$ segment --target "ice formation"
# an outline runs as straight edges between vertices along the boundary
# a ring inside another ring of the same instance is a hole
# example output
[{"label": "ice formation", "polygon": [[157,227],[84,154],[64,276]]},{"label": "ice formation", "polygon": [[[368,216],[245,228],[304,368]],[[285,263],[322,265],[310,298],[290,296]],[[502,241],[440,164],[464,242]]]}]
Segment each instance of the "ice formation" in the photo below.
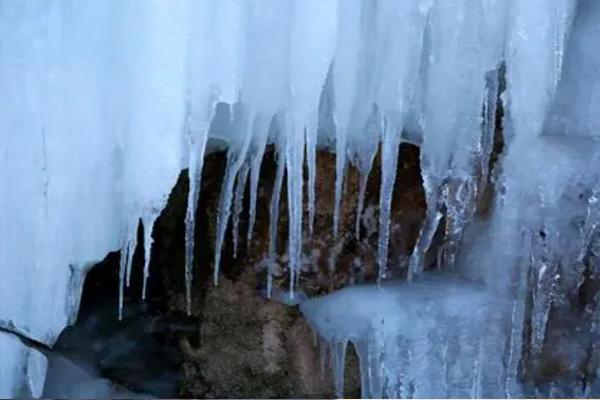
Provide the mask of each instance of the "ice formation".
[{"label": "ice formation", "polygon": [[[194,268],[211,268],[195,261],[194,238],[204,156],[209,139],[218,138],[228,144],[226,175],[220,197],[213,276],[218,280],[221,253],[230,218],[239,241],[238,223],[245,188],[249,180],[249,243],[253,234],[259,172],[266,144],[274,144],[277,154],[277,175],[271,203],[269,266],[278,252],[288,251],[291,290],[302,267],[302,238],[312,232],[315,211],[316,147],[332,142],[336,157],[334,233],[339,231],[340,206],[348,162],[361,172],[361,199],[378,147],[382,162],[378,256],[380,282],[386,278],[391,208],[400,142],[419,143],[428,212],[409,263],[408,277],[416,286],[394,286],[375,296],[389,306],[405,295],[404,307],[381,308],[382,318],[397,323],[428,303],[419,300],[429,285],[420,281],[431,242],[442,221],[445,240],[439,263],[486,284],[476,290],[464,284],[464,293],[452,298],[457,282],[440,283],[440,300],[460,307],[470,295],[475,305],[491,296],[502,306],[499,333],[508,337],[501,383],[486,387],[485,355],[457,360],[472,365],[446,369],[467,386],[456,388],[405,386],[409,379],[420,383],[427,364],[414,360],[400,368],[407,342],[394,349],[396,362],[379,375],[367,360],[364,394],[411,394],[520,395],[518,371],[525,319],[531,317],[533,350],[542,347],[549,309],[566,293],[581,285],[586,267],[597,274],[598,180],[596,139],[600,132],[600,2],[593,0],[372,0],[227,0],[81,1],[53,0],[41,2],[0,1],[0,325],[50,346],[75,315],[87,266],[112,250],[121,249],[120,302],[127,288],[140,220],[144,227],[144,279],[151,278],[152,228],[181,170],[186,168],[190,184],[186,219],[185,278],[189,312]],[[416,318],[414,330],[372,327],[367,336],[341,336],[332,342],[339,367],[347,340],[355,341],[363,357],[375,357],[391,336],[415,342],[415,356],[455,352],[460,341],[488,344],[459,329],[482,324],[478,313],[466,316],[433,304],[439,318],[467,318],[445,348],[427,347],[422,338],[439,333],[439,326],[430,326],[431,319]],[[498,196],[490,221],[475,221],[474,209],[488,181],[498,101],[504,109],[505,152],[494,176]],[[0,339],[16,356],[2,361],[1,389],[20,379],[24,357],[19,344],[9,345],[3,334]],[[287,182],[289,237],[287,249],[275,248],[283,181]],[[33,387],[39,388],[44,365],[36,363]],[[531,316],[525,301],[529,288],[534,291]],[[599,390],[598,374],[587,387]],[[360,227],[362,200],[356,217]],[[327,303],[315,315],[329,311]],[[579,230],[572,221],[582,220]]]},{"label": "ice formation", "polygon": [[[449,275],[437,275],[415,283],[383,283],[380,287],[368,285],[347,288],[321,299],[312,299],[302,303],[301,309],[332,353],[336,392],[339,398],[343,396],[344,362],[335,362],[343,358],[349,342],[355,347],[360,365],[362,397],[390,397],[394,398],[431,397],[438,398],[453,397],[464,398],[497,396],[505,391],[505,380],[501,372],[505,343],[502,337],[493,333],[503,328],[501,316],[509,304],[495,300],[482,286],[459,280]],[[447,329],[451,323],[455,328]]]}]

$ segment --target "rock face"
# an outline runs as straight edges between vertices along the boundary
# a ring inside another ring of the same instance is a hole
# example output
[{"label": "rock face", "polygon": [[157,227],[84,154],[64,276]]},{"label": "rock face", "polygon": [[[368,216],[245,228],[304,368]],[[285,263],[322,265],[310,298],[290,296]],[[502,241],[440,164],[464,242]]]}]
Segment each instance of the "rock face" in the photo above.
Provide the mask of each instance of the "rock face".
[{"label": "rock face", "polygon": [[[248,220],[248,192],[240,221],[240,242],[237,257],[233,256],[231,222],[227,234],[218,286],[212,283],[212,266],[217,206],[225,164],[225,154],[219,152],[207,155],[203,175],[201,197],[197,215],[196,258],[194,273],[192,318],[198,322],[198,332],[175,334],[184,358],[178,396],[189,397],[330,397],[334,395],[329,358],[296,306],[284,304],[289,283],[286,258],[287,228],[287,210],[285,188],[282,192],[277,243],[279,251],[274,270],[273,297],[266,298],[266,265],[269,241],[269,205],[274,180],[275,156],[272,149],[265,155],[258,192],[257,221],[251,243],[246,243]],[[304,252],[305,256],[298,290],[309,296],[324,294],[354,283],[375,281],[377,274],[376,259],[380,170],[377,157],[368,181],[359,239],[355,234],[359,174],[353,167],[348,171],[340,219],[340,231],[337,237],[333,237],[332,226],[334,204],[335,154],[319,150],[317,161],[316,210],[314,231],[311,237],[305,228]],[[152,270],[159,274],[150,277],[151,287],[166,294],[164,311],[171,316],[182,316],[185,312],[183,272],[183,226],[187,197],[187,180],[183,173],[165,210],[155,225]],[[405,273],[406,261],[418,233],[425,206],[419,168],[419,152],[416,146],[402,144],[393,207],[392,236],[390,264],[395,266],[389,274],[401,276]],[[357,357],[349,350],[346,375],[346,396],[360,396],[360,385]]]},{"label": "rock face", "polygon": [[[182,172],[165,208],[154,226],[147,303],[140,302],[143,261],[143,228],[138,229],[138,244],[133,261],[132,282],[125,294],[125,320],[116,324],[116,313],[118,254],[113,254],[90,272],[86,282],[78,324],[63,335],[95,338],[96,328],[89,329],[88,316],[97,313],[90,304],[112,299],[109,320],[114,321],[121,333],[112,336],[117,340],[143,341],[142,336],[152,336],[145,355],[133,360],[125,352],[99,366],[102,374],[126,389],[169,397],[239,398],[244,397],[334,397],[334,389],[330,354],[293,303],[287,297],[289,281],[286,252],[288,228],[285,180],[281,196],[276,260],[268,260],[269,234],[269,206],[275,178],[276,156],[272,148],[266,152],[261,171],[253,239],[247,244],[249,195],[247,187],[239,225],[240,242],[235,257],[231,220],[225,238],[218,285],[212,282],[217,210],[226,162],[226,152],[214,151],[206,157],[197,217],[194,275],[191,316],[186,316],[184,273],[184,241],[188,186],[186,171]],[[316,211],[313,234],[304,231],[304,258],[298,286],[299,296],[323,295],[352,284],[375,281],[377,274],[376,264],[380,170],[379,157],[375,159],[367,184],[364,212],[356,235],[359,175],[351,166],[347,172],[341,210],[339,235],[333,236],[335,155],[322,149],[317,156]],[[549,320],[546,343],[541,354],[532,354],[530,347],[530,328],[526,322],[521,377],[533,392],[555,396],[555,383],[581,381],[599,362],[589,354],[594,340],[589,334],[598,291],[597,279],[590,273],[571,298],[555,303]],[[419,163],[419,147],[402,143],[393,202],[388,276],[403,278],[406,274],[408,260],[426,212]],[[359,362],[351,345],[346,358],[345,397],[360,397]],[[488,215],[494,194],[494,184],[489,184],[478,205],[478,214],[483,220]],[[435,266],[437,249],[443,238],[439,228],[425,265]],[[266,296],[267,264],[273,268],[273,290],[271,299]],[[170,373],[169,381],[157,389],[144,382],[159,380],[166,368]],[[498,131],[491,166],[502,155],[502,136]],[[95,288],[103,271],[110,271],[107,286]],[[105,350],[111,346],[105,343],[94,347]],[[145,371],[134,380],[136,368]]]}]

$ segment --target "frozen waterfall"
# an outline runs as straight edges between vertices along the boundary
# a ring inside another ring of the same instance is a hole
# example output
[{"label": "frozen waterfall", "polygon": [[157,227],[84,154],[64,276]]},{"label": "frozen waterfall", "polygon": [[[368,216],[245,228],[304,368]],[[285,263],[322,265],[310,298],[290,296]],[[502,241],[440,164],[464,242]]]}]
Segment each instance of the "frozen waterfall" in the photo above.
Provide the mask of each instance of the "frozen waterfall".
[{"label": "frozen waterfall", "polygon": [[[287,252],[292,296],[304,261],[303,238],[312,233],[315,213],[316,148],[327,145],[336,153],[335,210],[330,229],[337,235],[348,164],[356,165],[361,175],[361,199],[378,150],[381,156],[378,257],[379,287],[352,287],[326,298],[309,300],[301,307],[314,327],[335,352],[337,385],[342,385],[344,352],[349,341],[358,348],[365,396],[520,396],[530,393],[521,383],[520,367],[524,346],[535,352],[543,347],[550,310],[579,288],[585,276],[600,274],[598,194],[600,190],[600,2],[595,0],[195,0],[18,1],[0,0],[0,326],[51,347],[63,328],[74,321],[87,268],[110,251],[121,249],[120,296],[127,290],[139,222],[144,226],[144,279],[152,279],[150,261],[153,227],[181,171],[186,168],[190,184],[186,222],[185,265],[177,266],[185,278],[189,313],[194,270],[212,268],[218,283],[222,246],[230,223],[238,237],[252,238],[259,174],[266,145],[274,144],[277,154],[277,181],[271,204],[271,235],[276,236],[281,193],[287,193],[287,248],[278,248],[272,236],[270,253]],[[401,142],[418,143],[428,210],[408,265],[407,283],[388,283],[391,204]],[[208,140],[227,142],[227,169],[220,196],[214,265],[200,265],[194,258],[195,219]],[[46,364],[44,356],[1,331],[0,397],[40,395]],[[564,396],[600,396],[600,355],[591,356],[584,389],[554,392]],[[430,277],[425,259],[439,230],[444,236],[438,267],[452,272]],[[499,106],[503,109],[504,152],[493,170],[489,169]],[[485,187],[493,182],[497,194],[488,219],[474,215]],[[247,232],[240,232],[238,221],[248,185],[251,222]],[[594,351],[598,352],[600,307],[589,310]],[[531,329],[531,343],[524,343],[524,330]],[[362,202],[355,217],[360,225]]]}]

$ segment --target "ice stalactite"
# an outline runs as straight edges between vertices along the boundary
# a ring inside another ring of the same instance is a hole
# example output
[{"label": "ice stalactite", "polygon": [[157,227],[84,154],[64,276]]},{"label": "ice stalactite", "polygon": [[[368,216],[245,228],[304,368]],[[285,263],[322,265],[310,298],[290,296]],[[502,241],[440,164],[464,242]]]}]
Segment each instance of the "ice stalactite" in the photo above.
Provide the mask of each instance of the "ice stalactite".
[{"label": "ice stalactite", "polygon": [[239,228],[240,216],[243,210],[244,196],[250,167],[248,162],[243,163],[237,176],[237,180],[235,190],[233,220],[232,230],[233,242],[233,257],[237,258],[238,247],[239,243]]},{"label": "ice stalactite", "polygon": [[[293,3],[289,49],[291,55],[289,66],[289,96],[286,102],[288,107],[281,133],[286,136],[285,144],[288,196],[289,231],[288,248],[290,279],[290,297],[294,297],[294,287],[298,279],[302,264],[303,228],[304,171],[306,147],[306,138],[316,136],[318,117],[318,105],[315,101],[319,96],[323,89],[334,52],[336,40],[337,20],[337,13],[342,6],[335,1],[325,3],[318,0],[310,0]],[[307,59],[306,54],[310,54],[315,58]]]},{"label": "ice stalactite", "polygon": [[330,350],[332,354],[334,377],[334,384],[336,396],[338,398],[344,398],[344,382],[345,364],[348,342],[347,338],[340,341],[336,341],[335,339],[330,345]]},{"label": "ice stalactite", "polygon": [[132,270],[133,259],[137,245],[137,230],[139,225],[139,221],[134,224],[129,225],[126,236],[124,246],[126,247],[126,251],[121,253],[126,255],[126,264],[125,262],[126,275],[125,286],[129,287],[130,285]]},{"label": "ice stalactite", "polygon": [[286,146],[287,193],[289,230],[288,247],[290,282],[290,297],[294,298],[294,287],[296,282],[297,276],[300,272],[302,260],[302,238],[303,202],[303,181],[302,176],[304,160],[304,140],[305,134],[303,130],[293,126],[294,133],[288,135]]},{"label": "ice stalactite", "polygon": [[[464,229],[474,210],[477,191],[478,172],[477,161],[482,159],[482,119],[481,110],[492,95],[485,78],[488,73],[500,64],[504,42],[503,6],[501,2],[479,3],[475,5],[460,2],[451,6],[456,9],[451,18],[446,3],[436,3],[432,8],[430,19],[431,33],[430,57],[426,62],[427,86],[425,90],[426,107],[424,114],[425,133],[421,151],[421,165],[427,203],[426,217],[410,261],[409,277],[412,278],[424,269],[424,260],[442,216],[441,211],[445,209],[446,232],[449,236],[443,253],[448,263],[452,265]],[[487,42],[468,42],[459,38],[479,34],[486,38]],[[459,93],[462,93],[460,102],[453,98]],[[460,67],[468,60],[466,69]],[[487,138],[486,145],[494,144]],[[441,93],[439,87],[445,87]],[[472,76],[481,77],[474,80]]]},{"label": "ice stalactite", "polygon": [[378,281],[385,279],[386,274],[389,246],[390,219],[393,194],[395,184],[398,159],[398,154],[400,134],[400,127],[385,121],[383,131],[383,139],[381,161],[382,170],[380,188],[380,204],[379,227],[378,250]]},{"label": "ice stalactite", "polygon": [[[236,102],[241,80],[240,66],[244,57],[244,50],[242,39],[245,32],[245,8],[241,1],[225,0],[215,4],[202,0],[190,2],[190,28],[187,40],[188,50],[186,67],[188,111],[185,131],[188,147],[188,166],[189,188],[186,221],[185,276],[187,313],[191,314],[191,296],[194,260],[194,246],[196,222],[195,217],[200,195],[201,180],[205,151],[211,125],[218,102],[225,102],[232,105]],[[215,132],[217,136],[223,132]]]},{"label": "ice stalactite", "polygon": [[123,232],[120,257],[120,266],[119,275],[120,279],[119,284],[119,293],[118,310],[119,320],[123,319],[124,294],[125,288],[129,287],[134,254],[137,246],[137,231],[139,219],[135,218],[134,221],[129,221],[124,228]]},{"label": "ice stalactite", "polygon": [[147,282],[150,274],[150,270],[149,268],[151,260],[151,253],[153,242],[152,231],[153,233],[154,226],[159,214],[158,212],[153,210],[142,217],[142,221],[144,229],[144,256],[143,279],[142,296],[142,300],[146,299],[147,286]]},{"label": "ice stalactite", "polygon": [[[390,336],[353,337],[363,368],[364,394],[413,396],[453,392],[452,380],[458,376],[460,395],[485,394],[489,382],[503,381],[504,390],[490,394],[521,395],[519,368],[524,344],[544,352],[547,324],[557,298],[583,285],[597,251],[598,219],[598,180],[586,171],[597,162],[596,141],[600,131],[597,39],[600,32],[600,2],[592,0],[457,0],[453,2],[426,0],[309,0],[131,1],[77,2],[56,0],[46,4],[0,3],[0,85],[6,99],[0,108],[0,321],[49,346],[72,317],[69,265],[84,265],[120,248],[119,316],[123,318],[123,298],[130,279],[140,216],[144,225],[144,280],[148,275],[152,227],[182,169],[188,168],[189,188],[185,240],[185,277],[187,312],[191,312],[191,292],[197,210],[206,145],[209,138],[228,146],[228,161],[218,210],[215,280],[233,207],[234,226],[239,220],[241,182],[250,175],[248,244],[255,224],[261,162],[267,145],[276,144],[277,173],[269,211],[269,293],[272,282],[270,273],[277,260],[277,230],[281,192],[286,173],[289,221],[288,256],[292,289],[302,267],[304,168],[308,166],[308,231],[312,233],[315,216],[316,147],[323,145],[336,148],[336,173],[333,230],[337,236],[342,226],[341,209],[347,164],[356,166],[361,176],[355,230],[359,236],[366,184],[378,146],[382,157],[378,262],[382,279],[388,262],[391,211],[399,144],[404,140],[420,145],[421,167],[427,202],[426,217],[409,264],[409,279],[421,274],[436,231],[444,241],[438,262],[485,282],[490,292],[512,302],[497,323],[504,340],[505,366],[497,378],[486,375],[494,347],[463,331],[441,338],[444,347],[428,347],[421,339],[437,329],[420,326],[394,350],[393,334],[378,325],[375,330]],[[489,222],[489,254],[476,256],[477,274],[460,264],[479,251],[461,238],[468,233],[477,237],[480,221],[473,214],[489,180],[499,96],[502,100],[504,152],[494,178],[496,200]],[[233,123],[220,121],[216,108],[235,108]],[[459,342],[470,349],[459,363],[449,363]],[[533,336],[524,338],[525,317],[531,317]],[[570,222],[584,220],[579,234]],[[437,380],[428,386],[427,367]],[[279,127],[268,129],[276,113]],[[490,370],[499,370],[497,358]]]},{"label": "ice stalactite", "polygon": [[339,24],[337,28],[337,36],[345,39],[337,41],[337,47],[335,52],[333,68],[333,87],[335,98],[335,109],[334,113],[335,131],[336,176],[333,221],[333,234],[337,237],[339,230],[340,207],[343,193],[345,175],[347,164],[347,151],[348,133],[351,128],[350,124],[352,109],[355,99],[359,57],[358,48],[355,44],[360,43],[361,38],[360,23],[363,4],[358,0],[351,0],[340,3],[338,11]]},{"label": "ice stalactite", "polygon": [[[424,40],[423,35],[429,9],[415,2],[399,3],[391,2],[383,2],[376,15],[379,42],[383,44],[376,52],[382,66],[379,72],[379,80],[391,82],[389,86],[378,86],[375,92],[375,100],[379,107],[381,140],[381,175],[378,254],[379,280],[384,279],[387,266],[391,207],[398,163],[398,154],[406,113],[405,104],[410,104],[417,89],[414,84],[419,73],[419,63],[423,49]],[[404,37],[403,41],[394,41],[394,37]]]},{"label": "ice stalactite", "polygon": [[[126,264],[127,256],[121,255],[120,259],[119,270],[119,283],[118,306],[118,316],[119,320],[122,320],[123,316],[124,297],[124,293],[126,274]],[[120,251],[126,251],[127,247],[124,247],[125,250]]]},{"label": "ice stalactite", "polygon": [[[293,19],[290,37],[290,46],[291,58],[289,74],[290,84],[289,112],[291,112],[295,121],[295,129],[299,129],[304,133],[303,160],[305,157],[308,175],[307,189],[308,197],[308,230],[311,235],[313,231],[315,212],[315,188],[317,133],[319,117],[319,100],[331,72],[336,46],[338,42],[339,11],[342,6],[339,0],[325,2],[317,0],[295,1],[292,12]],[[295,179],[303,180],[303,165],[299,174]],[[310,58],[305,57],[310,54]]]},{"label": "ice stalactite", "polygon": [[186,298],[186,311],[188,315],[191,314],[191,297],[193,274],[195,244],[196,214],[200,196],[201,182],[205,151],[208,137],[208,132],[209,128],[206,116],[202,116],[202,113],[193,114],[193,102],[188,100],[187,119],[185,126],[188,142],[188,178],[189,184],[186,213],[185,222],[185,261],[184,270]]},{"label": "ice stalactite", "polygon": [[231,214],[231,208],[234,195],[234,188],[235,182],[241,167],[246,163],[247,152],[251,136],[249,133],[248,122],[249,115],[253,115],[243,110],[241,105],[237,104],[234,111],[234,120],[232,129],[242,133],[237,144],[232,144],[227,153],[227,163],[225,171],[225,175],[219,199],[217,222],[217,230],[216,234],[213,279],[214,283],[218,285],[218,280],[220,268],[221,255],[227,228]]},{"label": "ice stalactite", "polygon": [[355,233],[355,237],[358,241],[360,238],[360,230],[362,221],[362,217],[366,192],[367,184],[369,176],[368,172],[360,175],[359,182],[359,192],[357,208],[356,214]]},{"label": "ice stalactite", "polygon": [[307,167],[307,173],[308,177],[307,181],[308,209],[308,227],[309,235],[312,235],[314,230],[315,210],[315,206],[316,198],[315,194],[316,176],[317,167],[316,164],[316,152],[317,132],[316,127],[306,130],[305,144],[306,148],[306,153],[305,155]]},{"label": "ice stalactite", "polygon": [[267,294],[270,299],[272,286],[272,268],[277,259],[277,234],[279,218],[280,202],[282,188],[285,171],[285,157],[284,144],[280,143],[276,146],[277,161],[276,174],[271,197],[269,211],[269,245],[268,256],[269,258],[267,276]]},{"label": "ice stalactite", "polygon": [[191,314],[191,294],[193,275],[195,241],[196,215],[199,200],[200,192],[202,168],[203,163],[202,159],[206,142],[206,136],[201,142],[199,148],[190,144],[188,173],[189,183],[188,199],[185,222],[185,264],[184,269],[185,277],[186,299],[186,305],[187,313]]},{"label": "ice stalactite", "polygon": [[251,145],[249,161],[250,165],[250,178],[249,189],[250,195],[248,216],[247,247],[250,247],[252,240],[254,231],[254,227],[256,219],[256,207],[258,196],[258,189],[261,167],[266,145],[268,133],[273,125],[274,116],[270,119],[257,117],[255,124],[253,141]]}]

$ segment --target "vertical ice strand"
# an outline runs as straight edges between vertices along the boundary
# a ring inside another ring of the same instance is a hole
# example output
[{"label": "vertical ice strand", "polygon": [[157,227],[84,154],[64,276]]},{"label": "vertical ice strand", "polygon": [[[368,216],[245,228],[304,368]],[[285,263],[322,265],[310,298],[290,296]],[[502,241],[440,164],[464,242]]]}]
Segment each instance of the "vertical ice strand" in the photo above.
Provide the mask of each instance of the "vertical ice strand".
[{"label": "vertical ice strand", "polygon": [[[423,49],[425,25],[429,11],[428,7],[423,8],[419,2],[398,3],[393,1],[387,1],[380,4],[377,17],[377,35],[379,46],[376,55],[381,65],[377,82],[375,99],[380,111],[381,155],[381,167],[379,233],[377,258],[379,270],[378,277],[380,281],[385,278],[388,259],[388,250],[392,198],[395,184],[399,149],[406,110],[404,105],[412,103],[416,89],[414,85],[419,69],[419,62]],[[394,37],[404,37],[403,41],[395,41]]]}]

